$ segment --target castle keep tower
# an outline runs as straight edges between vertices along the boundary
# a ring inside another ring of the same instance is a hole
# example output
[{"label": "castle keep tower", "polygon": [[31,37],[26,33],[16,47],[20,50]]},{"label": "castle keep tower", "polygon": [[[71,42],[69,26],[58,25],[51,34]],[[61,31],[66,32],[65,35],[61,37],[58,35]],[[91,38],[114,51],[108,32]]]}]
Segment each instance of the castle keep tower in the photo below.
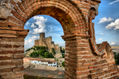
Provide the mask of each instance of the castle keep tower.
[{"label": "castle keep tower", "polygon": [[60,52],[60,48],[59,45],[54,44],[53,40],[52,42],[52,37],[45,37],[45,33],[40,33],[40,39],[36,40],[35,41],[35,45],[33,46],[43,46],[48,47],[48,49],[51,53],[52,51],[52,49],[54,49],[58,52]]},{"label": "castle keep tower", "polygon": [[43,40],[45,39],[45,33],[40,33],[40,39]]},{"label": "castle keep tower", "polygon": [[45,41],[45,33],[40,33],[40,39],[39,40],[35,40],[35,46],[43,46],[47,47],[47,45]]}]

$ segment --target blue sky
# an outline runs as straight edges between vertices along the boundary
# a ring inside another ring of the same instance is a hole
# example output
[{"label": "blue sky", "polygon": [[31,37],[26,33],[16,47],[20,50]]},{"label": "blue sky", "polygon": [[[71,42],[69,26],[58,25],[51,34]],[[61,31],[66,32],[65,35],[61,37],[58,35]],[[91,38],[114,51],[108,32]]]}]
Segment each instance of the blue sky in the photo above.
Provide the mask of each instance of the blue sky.
[{"label": "blue sky", "polygon": [[44,15],[38,15],[36,16],[35,16],[29,19],[26,23],[24,28],[27,29],[29,29],[29,32],[25,39],[25,49],[32,47],[34,44],[34,40],[39,39],[39,37],[40,33],[45,32],[46,37],[51,36],[52,36],[52,40],[56,43],[54,44],[59,44],[60,46],[64,46],[65,44],[64,40],[60,37],[64,35],[63,30],[61,25],[57,20],[50,16]]},{"label": "blue sky", "polygon": [[[101,43],[103,41],[107,41],[112,45],[119,45],[119,34],[118,36],[119,32],[119,0],[102,0],[100,5],[99,8],[98,14],[94,20],[93,21],[95,24],[95,29],[96,41],[97,43]],[[29,29],[29,32],[25,39],[25,49],[32,47],[34,44],[34,40],[39,39],[39,33],[44,32],[45,32],[46,36],[46,37],[51,36],[52,36],[53,40],[55,43],[61,45],[59,46],[64,46],[65,44],[65,43],[61,37],[61,36],[65,34],[63,34],[63,30],[61,25],[57,20],[52,17],[45,15],[37,15],[29,19],[26,23],[24,27],[25,29]]]},{"label": "blue sky", "polygon": [[97,15],[93,22],[95,23],[95,29],[96,37],[96,41],[97,43],[101,43],[103,41],[107,41],[112,45],[119,45],[119,34],[118,36],[119,32],[119,0],[102,0],[100,6],[99,5],[98,17]]}]

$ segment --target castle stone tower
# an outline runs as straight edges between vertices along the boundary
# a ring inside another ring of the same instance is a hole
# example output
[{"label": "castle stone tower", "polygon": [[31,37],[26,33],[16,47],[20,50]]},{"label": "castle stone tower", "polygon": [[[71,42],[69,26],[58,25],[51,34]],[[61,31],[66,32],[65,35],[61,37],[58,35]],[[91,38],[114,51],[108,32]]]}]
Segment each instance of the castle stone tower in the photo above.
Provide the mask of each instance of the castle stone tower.
[{"label": "castle stone tower", "polygon": [[40,34],[40,38],[41,40],[45,39],[45,33],[43,32],[41,33]]},{"label": "castle stone tower", "polygon": [[45,37],[45,33],[43,32],[41,33],[40,34],[40,39],[36,40],[35,41],[35,45],[33,46],[43,46],[48,47],[49,52],[53,53],[52,52],[52,49],[54,49],[58,52],[60,52],[59,48],[60,50],[59,45],[55,45],[53,41],[52,42],[52,37],[51,36],[49,37]]}]

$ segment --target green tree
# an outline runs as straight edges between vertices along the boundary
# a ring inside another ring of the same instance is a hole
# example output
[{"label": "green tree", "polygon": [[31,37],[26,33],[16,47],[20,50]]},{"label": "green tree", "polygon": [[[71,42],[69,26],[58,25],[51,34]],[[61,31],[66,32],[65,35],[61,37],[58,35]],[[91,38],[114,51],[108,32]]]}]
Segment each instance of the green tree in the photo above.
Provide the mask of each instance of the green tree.
[{"label": "green tree", "polygon": [[49,52],[45,52],[44,55],[45,58],[49,58]]},{"label": "green tree", "polygon": [[62,57],[64,58],[65,57],[65,53],[62,53]]},{"label": "green tree", "polygon": [[119,53],[114,52],[114,56],[116,64],[119,65]]},{"label": "green tree", "polygon": [[60,46],[60,50],[62,54],[63,59],[65,56],[65,49],[61,47]]},{"label": "green tree", "polygon": [[53,49],[52,47],[52,52],[55,56],[56,52],[54,48]]},{"label": "green tree", "polygon": [[40,46],[36,46],[31,49],[35,50],[30,54],[30,57],[36,58],[37,57],[50,58],[54,58],[53,54],[48,52],[48,48],[43,46],[39,47]]},{"label": "green tree", "polygon": [[29,57],[37,58],[35,57],[39,57],[39,53],[36,51],[35,51],[29,55],[31,56]]},{"label": "green tree", "polygon": [[49,58],[54,58],[53,54],[51,53],[49,53]]},{"label": "green tree", "polygon": [[62,65],[64,68],[65,66],[65,62],[63,60]]}]

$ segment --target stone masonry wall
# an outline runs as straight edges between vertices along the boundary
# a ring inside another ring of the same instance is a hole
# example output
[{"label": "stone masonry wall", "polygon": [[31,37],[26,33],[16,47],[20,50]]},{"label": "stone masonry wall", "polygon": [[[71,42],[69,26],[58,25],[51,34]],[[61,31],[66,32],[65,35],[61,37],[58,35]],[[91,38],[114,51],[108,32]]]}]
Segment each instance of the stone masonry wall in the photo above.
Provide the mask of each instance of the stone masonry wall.
[{"label": "stone masonry wall", "polygon": [[56,49],[55,50],[55,51],[60,52],[60,48],[59,45],[54,44],[53,40],[52,42],[52,37],[45,37],[45,33],[40,33],[40,39],[36,40],[35,41],[35,45],[33,46],[43,46],[48,47],[49,51],[52,52],[52,48]]}]

